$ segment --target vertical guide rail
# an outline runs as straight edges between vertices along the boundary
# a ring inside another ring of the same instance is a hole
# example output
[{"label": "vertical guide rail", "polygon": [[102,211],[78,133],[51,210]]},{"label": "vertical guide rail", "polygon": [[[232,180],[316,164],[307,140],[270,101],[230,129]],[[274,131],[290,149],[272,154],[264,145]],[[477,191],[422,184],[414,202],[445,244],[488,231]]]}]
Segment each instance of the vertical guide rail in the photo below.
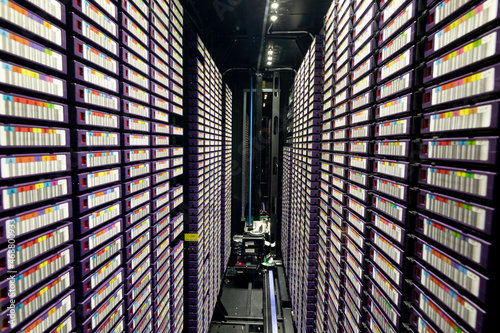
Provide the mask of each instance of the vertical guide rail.
[{"label": "vertical guide rail", "polygon": [[253,103],[254,99],[253,94],[253,76],[250,76],[250,116],[249,145],[249,189],[248,187],[249,194],[248,199],[249,197],[248,204],[248,217],[247,226],[251,227],[252,223],[251,217],[252,215],[251,206],[252,196],[252,167],[253,135],[253,111],[254,107]]}]

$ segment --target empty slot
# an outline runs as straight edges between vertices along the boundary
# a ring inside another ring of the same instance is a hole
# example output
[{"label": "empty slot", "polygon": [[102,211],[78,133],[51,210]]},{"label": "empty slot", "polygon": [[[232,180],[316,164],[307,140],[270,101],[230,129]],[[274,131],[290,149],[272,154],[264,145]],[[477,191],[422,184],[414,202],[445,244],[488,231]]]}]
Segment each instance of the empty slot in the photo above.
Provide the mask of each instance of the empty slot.
[{"label": "empty slot", "polygon": [[84,250],[88,250],[89,248],[89,243],[88,242],[84,242]]},{"label": "empty slot", "polygon": [[429,51],[433,49],[433,40],[429,40],[427,43],[427,51]]},{"label": "empty slot", "polygon": [[425,103],[429,103],[430,101],[430,93],[426,93],[425,96]]},{"label": "empty slot", "polygon": [[432,75],[432,67],[428,67],[426,70],[426,77],[428,77]]},{"label": "empty slot", "polygon": [[422,170],[421,169],[420,175],[420,179],[422,180],[426,180],[426,171]]},{"label": "empty slot", "polygon": [[84,93],[82,89],[80,89],[78,93],[79,94],[79,98],[84,98]]},{"label": "empty slot", "polygon": [[[86,271],[90,269],[90,265],[89,262],[86,262],[84,266],[84,270]],[[88,282],[87,286],[87,290],[90,289],[90,285]]]},{"label": "empty slot", "polygon": [[422,245],[421,244],[417,244],[417,252],[418,254],[422,254]]},{"label": "empty slot", "polygon": [[81,76],[83,76],[83,68],[82,67],[78,67],[78,74]]},{"label": "empty slot", "polygon": [[82,28],[82,24],[80,20],[77,20],[76,25],[77,25],[77,29],[81,30]]},{"label": "empty slot", "polygon": [[82,186],[87,186],[87,179],[86,178],[82,178]]},{"label": "empty slot", "polygon": [[420,204],[425,205],[425,196],[424,195],[420,195],[419,202],[420,200]]},{"label": "empty slot", "polygon": [[426,144],[424,145],[423,145],[422,149],[422,153],[426,155],[428,154],[428,145]]},{"label": "empty slot", "polygon": [[82,203],[83,208],[87,208],[88,206],[88,199],[84,199]]},{"label": "empty slot", "polygon": [[429,16],[429,19],[428,24],[430,24],[434,23],[435,15],[435,13],[431,13]]}]

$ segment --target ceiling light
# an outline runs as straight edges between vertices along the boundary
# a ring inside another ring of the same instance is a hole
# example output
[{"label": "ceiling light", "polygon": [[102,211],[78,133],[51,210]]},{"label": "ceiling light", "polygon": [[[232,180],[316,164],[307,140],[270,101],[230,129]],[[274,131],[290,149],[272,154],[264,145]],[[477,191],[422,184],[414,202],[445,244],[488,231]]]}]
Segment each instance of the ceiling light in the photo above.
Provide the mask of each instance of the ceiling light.
[{"label": "ceiling light", "polygon": [[271,66],[272,64],[271,60],[270,62],[269,60],[267,63],[268,66]]},{"label": "ceiling light", "polygon": [[278,19],[277,15],[272,15],[270,18],[272,22],[278,21],[276,20]]},{"label": "ceiling light", "polygon": [[271,4],[271,8],[275,10],[278,9],[279,5],[279,4],[278,2],[274,2]]},{"label": "ceiling light", "polygon": [[274,60],[273,59],[273,57],[272,56],[268,56],[267,60],[270,61]]},{"label": "ceiling light", "polygon": [[271,48],[268,52],[268,55],[273,55],[273,51]]},{"label": "ceiling light", "polygon": [[263,107],[265,108],[266,107],[266,103],[263,103]]}]

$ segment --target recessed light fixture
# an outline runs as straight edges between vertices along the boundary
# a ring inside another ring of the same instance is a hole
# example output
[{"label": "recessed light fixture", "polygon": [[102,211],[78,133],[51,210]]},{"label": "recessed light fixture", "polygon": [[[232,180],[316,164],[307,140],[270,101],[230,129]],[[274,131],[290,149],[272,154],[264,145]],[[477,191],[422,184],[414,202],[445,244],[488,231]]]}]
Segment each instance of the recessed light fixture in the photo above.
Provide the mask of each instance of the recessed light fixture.
[{"label": "recessed light fixture", "polygon": [[274,60],[273,59],[273,57],[272,56],[268,56],[267,60],[270,61]]},{"label": "recessed light fixture", "polygon": [[275,1],[275,3],[274,1],[271,5],[271,8],[275,10],[278,9],[279,5],[279,3]]},{"label": "recessed light fixture", "polygon": [[278,19],[277,15],[272,15],[270,18],[272,22],[278,21],[276,20]]},{"label": "recessed light fixture", "polygon": [[273,62],[269,61],[267,63],[268,66],[272,65],[272,63]]},{"label": "recessed light fixture", "polygon": [[269,56],[273,55],[273,51],[274,52],[271,48],[268,52],[268,55],[271,55]]}]

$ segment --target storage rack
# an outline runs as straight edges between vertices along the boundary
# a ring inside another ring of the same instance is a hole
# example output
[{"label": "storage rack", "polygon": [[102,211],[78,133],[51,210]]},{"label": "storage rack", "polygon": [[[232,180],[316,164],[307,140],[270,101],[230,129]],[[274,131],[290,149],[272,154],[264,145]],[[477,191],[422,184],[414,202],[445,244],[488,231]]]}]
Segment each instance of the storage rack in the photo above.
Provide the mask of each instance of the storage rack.
[{"label": "storage rack", "polygon": [[232,121],[233,99],[233,94],[227,83],[224,87],[224,101],[223,132],[223,166],[222,189],[222,213],[221,246],[221,255],[222,259],[221,274],[223,276],[226,270],[231,252],[231,244],[232,240],[231,231],[231,217],[232,185]]},{"label": "storage rack", "polygon": [[188,256],[188,332],[207,332],[220,289],[222,261],[225,255],[221,250],[223,223],[222,207],[223,181],[222,181],[225,151],[223,149],[223,111],[226,111],[226,106],[223,107],[223,93],[222,76],[198,34],[189,37],[190,42],[189,71],[189,216],[188,229],[189,233],[185,237]]}]

